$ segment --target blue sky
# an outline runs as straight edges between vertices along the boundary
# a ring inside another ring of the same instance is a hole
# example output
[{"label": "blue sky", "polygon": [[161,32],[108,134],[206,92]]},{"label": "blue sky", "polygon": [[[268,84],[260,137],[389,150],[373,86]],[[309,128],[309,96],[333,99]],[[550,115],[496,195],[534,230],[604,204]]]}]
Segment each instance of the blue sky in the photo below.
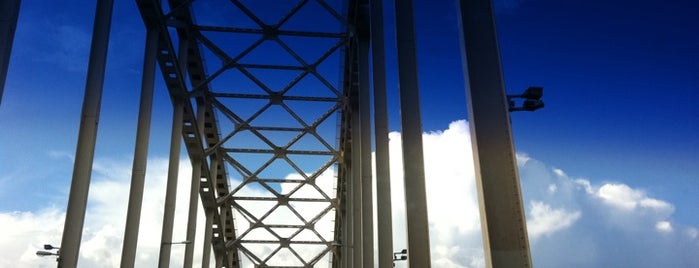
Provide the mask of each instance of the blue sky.
[{"label": "blue sky", "polygon": [[[534,260],[546,268],[566,262],[540,253],[560,248],[587,252],[582,248],[573,248],[568,242],[586,236],[590,243],[580,243],[600,258],[595,262],[578,253],[567,262],[588,267],[619,261],[606,259],[595,239],[605,239],[603,233],[617,238],[619,248],[639,236],[643,242],[621,255],[626,256],[655,249],[650,243],[668,235],[668,229],[677,234],[661,246],[673,249],[681,246],[697,252],[699,240],[683,241],[679,234],[699,228],[699,109],[695,102],[699,96],[699,36],[695,33],[699,20],[699,4],[689,0],[679,0],[669,4],[659,1],[495,0],[497,24],[506,85],[510,93],[517,93],[531,85],[544,86],[546,107],[534,113],[514,113],[512,119],[515,145],[520,157],[523,187],[528,216],[539,235],[532,244]],[[65,207],[80,116],[94,7],[81,1],[62,1],[60,5],[43,1],[25,0],[22,5],[8,76],[0,111],[0,215],[11,218],[19,212],[40,215],[49,208],[55,209],[57,222],[63,224],[59,214]],[[95,163],[102,172],[130,166],[134,143],[144,39],[144,26],[132,1],[116,1]],[[467,135],[456,121],[467,118],[459,46],[455,2],[450,0],[430,1],[415,1],[422,110],[424,130],[440,138],[451,129],[467,139]],[[169,142],[170,104],[165,89],[160,85],[156,90],[150,153],[152,159],[165,158]],[[398,111],[391,1],[386,1],[387,55],[392,131],[400,131]],[[479,248],[471,217],[467,224],[455,227],[465,239],[446,242],[433,237],[433,243],[451,243],[466,248]],[[453,263],[439,267],[478,267],[478,260],[470,264],[453,257]],[[630,224],[614,217],[616,208],[636,224]],[[698,265],[696,257],[682,255],[687,264]],[[104,183],[115,177],[100,175],[94,181]],[[550,217],[566,224],[557,226],[545,223]],[[440,260],[450,258],[446,249]],[[439,217],[439,208],[429,210]],[[592,230],[605,230],[591,236]]]}]

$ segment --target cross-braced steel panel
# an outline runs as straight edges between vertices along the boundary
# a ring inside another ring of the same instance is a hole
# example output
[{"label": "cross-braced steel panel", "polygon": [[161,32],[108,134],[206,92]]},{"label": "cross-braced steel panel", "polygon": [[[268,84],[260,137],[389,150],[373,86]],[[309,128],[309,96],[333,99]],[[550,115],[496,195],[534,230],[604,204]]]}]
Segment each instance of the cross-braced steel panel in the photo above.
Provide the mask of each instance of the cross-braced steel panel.
[{"label": "cross-braced steel panel", "polygon": [[343,212],[344,180],[341,170],[346,163],[343,149],[350,140],[346,133],[349,92],[356,92],[356,73],[346,71],[353,63],[347,61],[353,38],[349,8],[353,6],[345,1],[315,0],[285,1],[272,0],[262,1],[219,0],[197,1],[171,0],[164,6],[155,1],[138,1],[146,26],[161,29],[159,62],[172,97],[186,99],[185,112],[185,143],[193,163],[202,162],[201,197],[207,214],[212,214],[212,243],[218,267],[303,267],[330,266],[339,253],[341,222]]}]

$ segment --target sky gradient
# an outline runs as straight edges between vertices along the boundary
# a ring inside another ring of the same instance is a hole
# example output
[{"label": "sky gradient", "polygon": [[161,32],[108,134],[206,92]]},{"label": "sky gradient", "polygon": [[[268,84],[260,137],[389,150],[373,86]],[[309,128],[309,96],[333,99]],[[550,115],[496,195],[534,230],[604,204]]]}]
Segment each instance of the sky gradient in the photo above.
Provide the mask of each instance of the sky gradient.
[{"label": "sky gradient", "polygon": [[[512,113],[513,136],[518,154],[534,264],[539,267],[597,267],[601,265],[637,267],[699,267],[697,229],[699,222],[699,107],[699,36],[695,32],[699,22],[699,4],[689,0],[673,1],[672,5],[661,1],[495,0],[496,19],[507,92],[517,94],[530,85],[544,86],[545,108],[533,113]],[[31,226],[45,220],[61,225],[70,183],[85,80],[94,6],[75,0],[57,3],[33,0],[23,0],[0,115],[0,222],[4,229],[9,224]],[[420,0],[415,1],[420,90],[425,137],[426,155],[429,193],[448,190],[448,185],[460,185],[467,193],[463,209],[477,214],[469,144],[465,141],[458,153],[451,154],[449,144],[468,140],[466,102],[462,74],[455,0],[428,1]],[[94,182],[105,187],[128,185],[130,163],[133,156],[145,30],[133,1],[116,1],[97,144]],[[430,216],[437,228],[432,233],[434,267],[482,267],[478,218],[471,213],[458,214],[460,224],[441,223],[436,219],[448,219],[455,211],[444,209],[450,203],[435,197],[430,202]],[[158,76],[151,133],[149,172],[153,187],[158,188],[157,172],[169,146],[171,104]],[[37,226],[0,241],[0,252],[17,252],[0,256],[0,266],[18,261],[13,259],[47,242],[36,239],[56,239],[62,229],[51,227],[34,236]],[[392,131],[400,131],[392,1],[385,1],[390,122]],[[119,246],[124,223],[96,220],[90,221],[92,246],[106,236]],[[125,206],[112,206],[95,191],[91,192],[91,207],[125,216]],[[55,264],[29,255],[23,267]],[[83,258],[97,262],[103,256],[96,253]],[[396,231],[396,248],[401,247],[400,231]],[[545,254],[554,251],[567,254]]]}]

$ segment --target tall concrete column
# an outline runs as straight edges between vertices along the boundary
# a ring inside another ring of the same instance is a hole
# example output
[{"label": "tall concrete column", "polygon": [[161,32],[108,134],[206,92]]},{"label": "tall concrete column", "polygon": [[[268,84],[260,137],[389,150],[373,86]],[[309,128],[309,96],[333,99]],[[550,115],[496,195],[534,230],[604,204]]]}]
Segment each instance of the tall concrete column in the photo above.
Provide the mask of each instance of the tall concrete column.
[{"label": "tall concrete column", "polygon": [[365,2],[360,8],[358,31],[358,45],[359,90],[358,99],[359,103],[360,131],[361,136],[360,141],[360,158],[362,197],[362,242],[363,250],[362,255],[363,267],[374,267],[374,257],[373,198],[373,179],[371,149],[371,123],[370,74],[369,53],[370,45],[369,4]]},{"label": "tall concrete column", "polygon": [[[207,207],[204,211],[206,221],[205,226],[203,247],[202,258],[202,268],[208,268],[210,265],[210,258],[212,246],[213,225],[212,227],[214,213],[213,209]],[[210,179],[213,180],[213,185],[217,185],[218,173],[218,167],[220,163],[221,159],[216,153],[209,158],[211,162],[209,170],[210,170]],[[225,230],[225,226],[221,226],[221,229]]]},{"label": "tall concrete column", "polygon": [[417,63],[413,8],[413,0],[395,1],[396,30],[399,78],[400,106],[402,133],[402,142],[407,223],[408,251],[409,255],[408,262],[410,267],[431,268],[429,238],[429,230],[427,213],[422,134],[418,81]]},{"label": "tall concrete column", "polygon": [[197,213],[198,209],[199,193],[202,163],[201,159],[194,159],[192,165],[192,175],[191,182],[188,219],[186,231],[186,240],[191,242],[185,245],[185,250],[184,263],[183,267],[190,268],[193,266],[193,259],[195,242]]},{"label": "tall concrete column", "polygon": [[351,116],[351,165],[352,195],[350,201],[352,204],[352,229],[353,234],[352,253],[353,260],[351,268],[361,268],[363,264],[363,223],[362,219],[363,215],[362,210],[363,206],[362,199],[361,158],[361,120],[359,110],[359,101],[358,92],[355,92],[351,98],[352,107]]},{"label": "tall concrete column", "polygon": [[354,236],[353,233],[353,203],[352,199],[353,195],[352,189],[353,183],[350,173],[345,171],[344,177],[346,178],[344,182],[345,195],[343,201],[344,199],[344,209],[345,207],[344,216],[342,219],[342,226],[343,231],[342,238],[341,253],[342,259],[341,268],[345,268],[352,267],[353,257],[353,242],[352,240]]},{"label": "tall concrete column", "polygon": [[147,163],[147,158],[152,110],[156,62],[159,32],[157,29],[148,29],[147,33],[146,48],[144,62],[143,73],[137,131],[130,189],[123,248],[122,250],[121,263],[121,268],[129,268],[134,267],[142,206],[145,178]]},{"label": "tall concrete column", "polygon": [[[183,267],[188,268],[193,267],[193,262],[195,242],[197,219],[199,200],[199,193],[201,185],[202,168],[206,166],[206,157],[203,155],[190,156],[192,165],[192,175],[190,187],[188,214],[188,218],[186,230],[186,240],[191,242],[185,245],[185,251]],[[186,68],[189,54],[188,50],[191,43],[188,39],[181,39],[178,54],[182,77],[186,76],[187,69]],[[204,125],[206,109],[204,104],[197,102],[196,111],[196,130],[201,138],[204,136]],[[191,101],[189,98],[184,101]]]},{"label": "tall concrete column", "polygon": [[176,197],[177,191],[180,155],[181,151],[183,120],[183,115],[184,111],[182,99],[173,99],[173,118],[171,134],[168,174],[164,206],[163,225],[161,237],[161,241],[158,267],[163,268],[169,267],[170,262],[175,211],[176,207]]},{"label": "tall concrete column", "polygon": [[208,268],[210,265],[211,248],[212,248],[211,242],[211,238],[213,231],[212,227],[213,219],[213,211],[209,210],[205,210],[205,226],[204,239],[202,257],[202,268]]},{"label": "tall concrete column", "polygon": [[96,9],[90,54],[87,74],[85,94],[83,102],[81,120],[75,157],[73,173],[61,244],[60,255],[58,259],[58,267],[72,268],[77,266],[80,245],[86,210],[97,133],[107,55],[113,5],[113,0],[98,0]]},{"label": "tall concrete column", "polygon": [[388,142],[388,120],[385,72],[385,56],[383,22],[383,7],[382,0],[371,0],[370,24],[373,71],[375,150],[376,171],[377,211],[378,255],[378,264],[379,268],[389,268],[393,267],[393,261],[392,257],[393,249],[392,220],[391,200],[389,143]]},{"label": "tall concrete column", "polygon": [[[202,168],[206,163],[204,156],[196,156],[192,161],[192,174],[189,200],[188,219],[186,233],[186,240],[191,242],[185,245],[185,250],[184,263],[183,267],[188,268],[193,267],[193,262],[195,242],[197,219],[199,199],[199,194],[201,183]],[[204,105],[198,102],[197,109],[197,130],[201,136],[203,136],[204,118],[206,110]]]},{"label": "tall concrete column", "polygon": [[478,190],[486,267],[531,267],[531,260],[515,154],[512,138],[508,105],[503,78],[491,0],[460,0],[459,15],[462,41],[464,74],[468,83],[466,88],[471,136],[475,165],[477,188]]},{"label": "tall concrete column", "polygon": [[[182,96],[172,98],[173,108],[173,119],[171,133],[171,139],[169,160],[168,175],[164,208],[163,225],[159,257],[159,268],[169,267],[171,253],[174,218],[176,207],[176,199],[177,189],[182,138],[184,110],[184,102],[188,100]],[[188,57],[189,42],[186,40],[179,40],[178,59],[181,77],[186,73],[186,64]],[[189,241],[190,245],[194,241]]]}]

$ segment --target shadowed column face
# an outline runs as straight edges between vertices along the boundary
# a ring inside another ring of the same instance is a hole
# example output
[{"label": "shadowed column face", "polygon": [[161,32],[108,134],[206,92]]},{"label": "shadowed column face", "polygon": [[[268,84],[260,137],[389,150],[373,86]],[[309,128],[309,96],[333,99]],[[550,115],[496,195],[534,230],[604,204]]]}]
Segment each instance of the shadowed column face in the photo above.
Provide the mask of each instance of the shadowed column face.
[{"label": "shadowed column face", "polygon": [[395,1],[396,24],[396,37],[398,60],[399,91],[400,99],[402,147],[403,151],[405,194],[407,225],[408,249],[410,255],[408,262],[411,267],[427,267],[431,265],[429,240],[429,230],[427,212],[424,165],[420,101],[417,64],[415,28],[413,5],[413,0]]},{"label": "shadowed column face", "polygon": [[20,0],[5,0],[0,3],[0,105],[1,105],[8,69],[12,47],[20,8]]},{"label": "shadowed column face", "polygon": [[508,103],[503,82],[499,51],[493,16],[492,4],[490,0],[461,0],[459,9],[463,54],[464,74],[468,82],[466,88],[469,110],[469,118],[479,200],[486,267],[531,267],[531,260],[519,180],[511,131]]},{"label": "shadowed column face", "polygon": [[377,224],[378,256],[378,268],[384,268],[393,267],[393,260],[392,256],[393,252],[393,230],[390,175],[388,146],[388,120],[386,82],[385,50],[384,43],[383,4],[381,0],[372,0],[370,4],[370,24],[372,64],[374,118],[375,146],[376,197]]}]

